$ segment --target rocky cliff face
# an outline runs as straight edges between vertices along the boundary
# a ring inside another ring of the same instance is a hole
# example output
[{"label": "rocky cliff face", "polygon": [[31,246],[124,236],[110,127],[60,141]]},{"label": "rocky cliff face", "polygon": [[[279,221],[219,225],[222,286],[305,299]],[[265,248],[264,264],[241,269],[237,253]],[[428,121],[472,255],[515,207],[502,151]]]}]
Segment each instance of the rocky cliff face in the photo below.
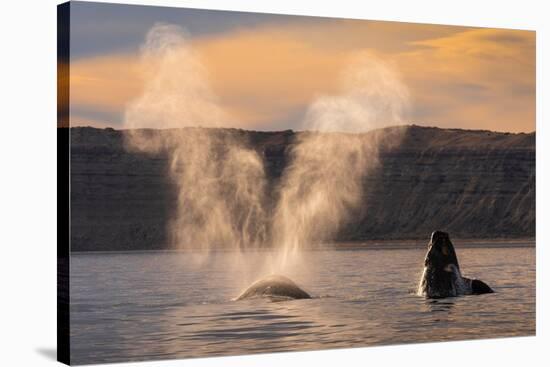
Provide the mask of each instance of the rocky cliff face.
[{"label": "rocky cliff face", "polygon": [[[426,238],[433,229],[443,230],[458,238],[533,238],[535,234],[535,134],[516,134],[444,129],[410,126],[384,129],[364,134],[365,142],[380,141],[380,166],[364,178],[363,202],[353,219],[341,231],[336,240],[343,241],[357,241],[373,239],[413,239]],[[167,248],[166,224],[175,209],[176,194],[167,172],[168,157],[162,154],[154,155],[129,152],[124,148],[124,132],[111,129],[71,128],[71,245],[73,251],[139,250]],[[273,132],[261,132],[230,130],[258,151],[264,159],[272,201],[276,200],[278,183],[287,163],[289,149],[299,134],[291,131]],[[397,133],[401,137],[399,146],[392,146],[390,137]],[[171,131],[153,131],[157,134],[165,134]]]}]

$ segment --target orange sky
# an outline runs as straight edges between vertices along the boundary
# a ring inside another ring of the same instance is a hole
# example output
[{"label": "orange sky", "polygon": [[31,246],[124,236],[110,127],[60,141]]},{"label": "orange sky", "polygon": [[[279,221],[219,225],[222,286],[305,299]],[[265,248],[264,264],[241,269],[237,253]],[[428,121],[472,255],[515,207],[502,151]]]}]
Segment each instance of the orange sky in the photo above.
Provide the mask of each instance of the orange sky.
[{"label": "orange sky", "polygon": [[[245,27],[237,27],[196,37],[190,33],[190,45],[203,66],[212,90],[220,106],[232,116],[231,123],[238,127],[247,129],[276,130],[297,127],[313,98],[337,92],[339,75],[355,54],[367,51],[388,63],[400,76],[410,93],[411,105],[406,121],[420,125],[515,132],[535,130],[535,32],[525,31],[457,27],[388,22],[318,19],[311,21],[267,22]],[[82,125],[122,127],[122,118],[126,105],[142,93],[147,76],[139,57],[139,48],[122,49],[100,52],[72,59],[70,73],[71,125]]]}]

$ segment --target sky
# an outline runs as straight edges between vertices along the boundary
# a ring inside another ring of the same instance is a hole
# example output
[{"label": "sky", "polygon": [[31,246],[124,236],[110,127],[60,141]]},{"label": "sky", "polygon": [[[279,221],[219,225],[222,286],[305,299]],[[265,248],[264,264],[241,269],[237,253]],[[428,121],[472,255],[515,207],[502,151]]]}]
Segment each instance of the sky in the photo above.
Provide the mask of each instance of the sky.
[{"label": "sky", "polygon": [[[394,22],[311,17],[83,2],[71,2],[70,96],[71,126],[87,126],[123,128],[126,108],[141,96],[150,81],[150,71],[143,67],[143,45],[149,31],[160,24],[177,27],[185,34],[186,48],[192,50],[205,75],[200,84],[208,84],[209,92],[227,115],[230,126],[252,130],[271,130],[298,129],[312,101],[321,96],[338,94],[341,87],[341,74],[357,55],[368,53],[391,68],[407,89],[410,102],[404,119],[411,124],[449,128],[478,129],[512,132],[530,132],[535,130],[535,93],[536,89],[535,62],[535,32],[529,31],[449,26]],[[178,81],[185,85],[187,75],[181,71]]]}]

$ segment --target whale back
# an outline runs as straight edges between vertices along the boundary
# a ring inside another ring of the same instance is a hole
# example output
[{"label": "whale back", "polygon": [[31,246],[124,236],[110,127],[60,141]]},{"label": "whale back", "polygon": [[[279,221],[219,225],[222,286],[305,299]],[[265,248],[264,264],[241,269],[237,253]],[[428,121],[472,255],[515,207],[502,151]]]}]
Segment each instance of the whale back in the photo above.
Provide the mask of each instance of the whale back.
[{"label": "whale back", "polygon": [[290,279],[286,277],[278,275],[271,275],[254,283],[241,294],[236,300],[264,297],[286,299],[309,299],[311,296]]}]

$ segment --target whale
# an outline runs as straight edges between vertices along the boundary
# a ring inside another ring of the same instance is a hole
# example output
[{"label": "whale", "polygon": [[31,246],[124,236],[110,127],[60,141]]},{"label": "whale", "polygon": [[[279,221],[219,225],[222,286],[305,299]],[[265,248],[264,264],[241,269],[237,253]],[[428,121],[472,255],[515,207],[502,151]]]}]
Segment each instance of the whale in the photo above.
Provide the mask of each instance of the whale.
[{"label": "whale", "polygon": [[492,293],[494,292],[489,285],[478,279],[473,279],[462,276],[456,253],[448,233],[441,231],[434,231],[431,236],[424,262],[424,266],[417,291],[418,295],[428,298],[441,298]]},{"label": "whale", "polygon": [[311,296],[290,279],[284,276],[278,275],[271,275],[255,282],[240,294],[235,300],[242,300],[256,298],[267,298],[271,300],[283,300],[306,299],[310,299]]}]

